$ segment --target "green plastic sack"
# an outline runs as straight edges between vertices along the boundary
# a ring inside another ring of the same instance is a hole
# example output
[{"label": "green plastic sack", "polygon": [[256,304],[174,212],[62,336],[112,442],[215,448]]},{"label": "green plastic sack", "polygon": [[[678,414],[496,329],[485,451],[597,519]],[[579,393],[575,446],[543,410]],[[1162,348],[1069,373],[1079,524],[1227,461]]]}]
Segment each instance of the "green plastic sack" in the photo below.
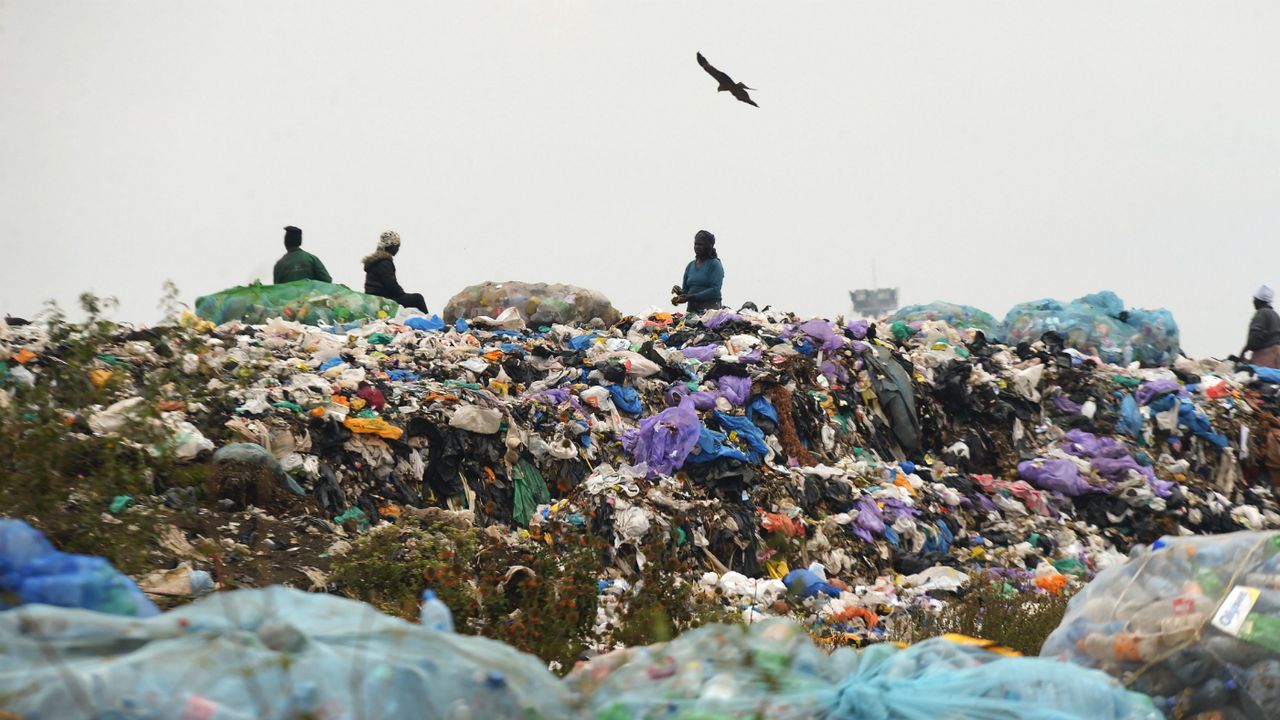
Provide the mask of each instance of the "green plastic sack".
[{"label": "green plastic sack", "polygon": [[513,517],[521,527],[527,527],[539,504],[549,503],[551,498],[544,478],[536,466],[522,458],[511,466],[511,475],[514,482],[514,498]]},{"label": "green plastic sack", "polygon": [[240,286],[197,298],[195,306],[196,315],[204,319],[219,324],[235,320],[251,324],[260,324],[271,318],[277,317],[310,325],[338,325],[360,320],[394,316],[400,307],[395,302],[387,299],[354,291],[342,285],[311,280],[300,280],[276,285],[264,285],[257,282],[248,286]]}]

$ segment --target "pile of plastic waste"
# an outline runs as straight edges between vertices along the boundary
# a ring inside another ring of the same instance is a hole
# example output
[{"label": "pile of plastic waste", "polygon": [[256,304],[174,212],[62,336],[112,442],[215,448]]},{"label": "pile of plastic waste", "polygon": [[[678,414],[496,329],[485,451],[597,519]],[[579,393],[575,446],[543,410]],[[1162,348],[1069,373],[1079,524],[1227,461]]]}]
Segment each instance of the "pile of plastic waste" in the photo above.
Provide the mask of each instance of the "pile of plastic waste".
[{"label": "pile of plastic waste", "polygon": [[1272,718],[1280,707],[1280,532],[1242,532],[1216,536],[1170,537],[1136,550],[1128,563],[1103,572],[1072,599],[1062,624],[1046,642],[1041,655],[1104,670],[1154,698],[1158,706],[1173,717]]},{"label": "pile of plastic waste", "polygon": [[354,291],[343,285],[312,280],[300,280],[292,282],[267,286],[257,282],[248,286],[240,286],[197,298],[194,310],[199,317],[217,324],[233,321],[249,323],[262,323],[271,318],[280,318],[314,326],[323,325],[336,326],[367,319],[394,316],[399,307],[394,301]]},{"label": "pile of plastic waste", "polygon": [[[1104,291],[1084,296],[1068,302],[1051,299],[1043,299],[1016,304],[1001,321],[976,307],[943,302],[903,307],[888,318],[889,323],[916,326],[925,321],[942,321],[959,330],[980,329],[988,340],[1013,346],[1040,341],[1048,333],[1054,333],[1050,342],[1098,357],[1106,362],[1127,365],[1135,360],[1146,366],[1171,365],[1179,356],[1179,332],[1172,313],[1166,309],[1125,308],[1122,300],[1114,292]],[[895,332],[910,332],[907,327]]]},{"label": "pile of plastic waste", "polygon": [[928,321],[941,321],[959,330],[974,329],[982,331],[990,340],[999,341],[1004,337],[1004,327],[1003,322],[987,312],[972,306],[940,301],[927,304],[907,306],[897,310],[887,320],[891,323],[917,324]]},{"label": "pile of plastic waste", "polygon": [[571,285],[508,281],[504,282],[489,282],[467,287],[449,300],[443,311],[445,321],[452,323],[459,319],[470,320],[489,317],[496,318],[505,310],[510,310],[526,324],[537,326],[559,323],[590,322],[596,319],[607,325],[617,322],[621,315],[604,295],[598,291]]},{"label": "pile of plastic waste", "polygon": [[[432,506],[464,511],[492,542],[557,544],[589,534],[608,543],[611,568],[601,587],[619,588],[638,579],[648,543],[665,543],[692,571],[686,580],[751,622],[782,613],[814,623],[820,633],[872,642],[884,638],[895,615],[938,609],[988,575],[1035,592],[1058,592],[1124,560],[1131,547],[1168,535],[1280,528],[1269,472],[1279,441],[1270,424],[1280,406],[1274,380],[1246,366],[1181,358],[1168,368],[1116,364],[1048,338],[1009,347],[935,320],[905,325],[799,318],[779,311],[719,310],[695,318],[656,313],[606,324],[503,324],[501,311],[482,324],[402,313],[337,332],[275,317],[261,324],[195,322],[152,330],[126,328],[99,349],[94,370],[111,376],[97,405],[64,409],[69,426],[86,436],[129,438],[137,422],[173,434],[166,446],[188,462],[207,462],[226,482],[211,491],[218,508],[261,508],[339,546],[377,523],[402,521],[410,509]],[[0,327],[3,400],[14,404],[46,380],[56,351],[43,326]],[[133,377],[178,368],[201,383],[189,398],[142,397]],[[608,636],[618,590],[602,591],[601,637]],[[249,545],[250,530],[218,541]]]}]

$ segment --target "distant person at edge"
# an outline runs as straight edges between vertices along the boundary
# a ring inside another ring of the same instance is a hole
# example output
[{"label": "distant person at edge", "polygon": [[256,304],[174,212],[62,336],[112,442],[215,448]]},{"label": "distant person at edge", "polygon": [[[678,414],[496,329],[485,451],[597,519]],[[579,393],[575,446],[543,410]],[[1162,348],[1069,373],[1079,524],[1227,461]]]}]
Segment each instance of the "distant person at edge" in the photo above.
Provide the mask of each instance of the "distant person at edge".
[{"label": "distant person at edge", "polygon": [[406,293],[398,282],[393,258],[400,248],[400,237],[396,231],[386,231],[381,234],[376,252],[362,259],[366,275],[365,284],[365,293],[383,297],[394,301],[400,305],[417,309],[424,314],[428,312],[423,295],[416,293]]},{"label": "distant person at edge", "polygon": [[302,230],[293,226],[286,226],[284,240],[286,252],[276,263],[273,270],[273,283],[278,284],[307,279],[325,282],[333,282],[322,262],[315,256],[301,249],[302,239]]},{"label": "distant person at edge", "polygon": [[672,302],[677,305],[688,303],[686,313],[695,314],[721,307],[724,270],[715,248],[715,235],[705,230],[701,230],[696,233],[694,240],[695,259],[686,265],[681,286],[673,286],[672,291],[675,295]]},{"label": "distant person at edge", "polygon": [[1274,292],[1269,286],[1263,285],[1254,293],[1253,302],[1256,311],[1249,325],[1247,342],[1241,357],[1252,351],[1250,363],[1257,366],[1271,368],[1280,368],[1280,315],[1273,309],[1271,304],[1274,299]]}]

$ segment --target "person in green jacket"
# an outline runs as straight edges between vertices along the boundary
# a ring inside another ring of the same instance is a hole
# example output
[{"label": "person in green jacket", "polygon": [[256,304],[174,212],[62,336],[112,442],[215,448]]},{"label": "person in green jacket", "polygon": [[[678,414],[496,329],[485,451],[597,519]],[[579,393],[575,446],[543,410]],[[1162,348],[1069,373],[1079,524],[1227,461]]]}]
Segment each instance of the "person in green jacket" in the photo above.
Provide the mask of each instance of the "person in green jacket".
[{"label": "person in green jacket", "polygon": [[302,239],[302,230],[293,226],[286,226],[284,241],[286,252],[275,264],[273,274],[273,283],[278,284],[307,279],[325,282],[333,282],[322,262],[315,256],[301,249]]}]

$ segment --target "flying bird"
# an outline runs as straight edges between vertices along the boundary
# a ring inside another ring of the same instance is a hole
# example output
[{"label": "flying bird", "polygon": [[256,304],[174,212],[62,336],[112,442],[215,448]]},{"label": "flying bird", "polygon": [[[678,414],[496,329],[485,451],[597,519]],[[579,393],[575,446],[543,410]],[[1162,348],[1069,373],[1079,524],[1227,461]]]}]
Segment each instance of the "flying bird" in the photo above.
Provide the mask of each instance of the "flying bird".
[{"label": "flying bird", "polygon": [[711,65],[699,51],[696,58],[700,66],[718,82],[718,91],[729,91],[738,100],[756,107],[760,107],[748,95],[747,90],[755,90],[740,82],[735,83],[730,76]]}]

